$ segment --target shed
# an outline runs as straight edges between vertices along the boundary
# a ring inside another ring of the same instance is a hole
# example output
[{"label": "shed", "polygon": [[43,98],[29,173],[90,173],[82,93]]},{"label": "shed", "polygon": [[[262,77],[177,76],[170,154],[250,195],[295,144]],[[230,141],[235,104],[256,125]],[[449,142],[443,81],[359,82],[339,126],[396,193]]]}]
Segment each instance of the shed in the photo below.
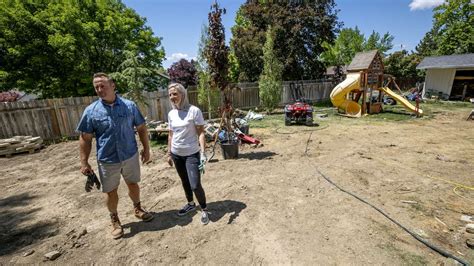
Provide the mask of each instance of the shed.
[{"label": "shed", "polygon": [[416,68],[426,70],[425,83],[424,88],[423,97],[428,98],[435,96],[439,97],[443,99],[462,100],[469,98],[474,98],[474,53],[466,54],[442,56],[425,57]]}]

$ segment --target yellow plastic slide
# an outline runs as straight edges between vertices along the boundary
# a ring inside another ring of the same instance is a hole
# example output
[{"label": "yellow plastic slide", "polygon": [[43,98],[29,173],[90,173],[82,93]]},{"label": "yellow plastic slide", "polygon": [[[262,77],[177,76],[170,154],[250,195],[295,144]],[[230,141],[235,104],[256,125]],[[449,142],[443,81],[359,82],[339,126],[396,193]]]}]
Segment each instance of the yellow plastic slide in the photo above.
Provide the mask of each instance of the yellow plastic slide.
[{"label": "yellow plastic slide", "polygon": [[349,73],[344,81],[337,85],[331,92],[330,97],[332,104],[336,107],[344,110],[347,115],[354,117],[361,117],[361,106],[356,102],[347,99],[347,94],[354,90],[359,90],[360,86],[360,73]]},{"label": "yellow plastic slide", "polygon": [[[416,113],[416,107],[414,106],[406,99],[404,97],[397,94],[388,88],[386,87],[382,87],[378,89],[381,90],[385,92],[385,93],[389,95],[408,109]],[[420,116],[421,115],[423,114],[423,110],[419,109],[418,111]]]}]

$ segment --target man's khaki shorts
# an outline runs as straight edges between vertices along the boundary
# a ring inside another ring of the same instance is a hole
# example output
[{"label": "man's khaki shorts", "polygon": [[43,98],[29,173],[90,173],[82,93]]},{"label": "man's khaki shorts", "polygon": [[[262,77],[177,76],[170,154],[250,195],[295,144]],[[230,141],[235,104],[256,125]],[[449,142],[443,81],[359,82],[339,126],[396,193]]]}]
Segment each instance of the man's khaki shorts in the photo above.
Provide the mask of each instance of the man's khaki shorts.
[{"label": "man's khaki shorts", "polygon": [[140,170],[139,157],[137,152],[135,155],[128,159],[120,163],[108,163],[98,162],[99,178],[102,185],[102,192],[107,193],[119,187],[121,175],[127,184],[138,183],[140,180]]}]

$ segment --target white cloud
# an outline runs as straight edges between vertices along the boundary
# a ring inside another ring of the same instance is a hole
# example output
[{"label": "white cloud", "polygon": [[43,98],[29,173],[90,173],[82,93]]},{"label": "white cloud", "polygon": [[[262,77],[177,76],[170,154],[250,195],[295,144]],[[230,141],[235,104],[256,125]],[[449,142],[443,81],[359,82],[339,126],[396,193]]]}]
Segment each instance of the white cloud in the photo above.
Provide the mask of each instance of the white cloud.
[{"label": "white cloud", "polygon": [[168,68],[174,63],[179,61],[181,59],[186,59],[187,61],[196,60],[196,56],[192,57],[185,53],[174,53],[170,55],[172,56],[166,58],[163,62],[163,67]]},{"label": "white cloud", "polygon": [[170,56],[172,57],[167,57],[167,60],[170,61],[178,61],[183,58],[188,60],[189,59],[189,55],[185,53],[174,53]]},{"label": "white cloud", "polygon": [[418,10],[428,9],[436,7],[444,3],[446,1],[444,0],[412,0],[412,1],[409,5],[411,11]]}]

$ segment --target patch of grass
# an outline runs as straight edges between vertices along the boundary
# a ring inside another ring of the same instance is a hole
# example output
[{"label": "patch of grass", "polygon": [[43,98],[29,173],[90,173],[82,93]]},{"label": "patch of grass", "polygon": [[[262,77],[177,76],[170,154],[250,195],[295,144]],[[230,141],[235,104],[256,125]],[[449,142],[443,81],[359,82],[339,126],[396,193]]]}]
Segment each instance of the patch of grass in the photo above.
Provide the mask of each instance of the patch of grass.
[{"label": "patch of grass", "polygon": [[453,110],[465,108],[473,108],[474,104],[470,103],[471,102],[451,101],[438,101],[430,100],[426,100],[421,104],[437,109],[448,109]]},{"label": "patch of grass", "polygon": [[464,102],[442,101],[434,101],[430,100],[423,103],[422,103],[421,107],[425,112],[427,115],[431,115],[448,112],[463,112],[467,113],[471,111],[470,110],[474,108],[474,106],[472,103]]},{"label": "patch of grass", "polygon": [[263,119],[261,120],[250,120],[249,123],[250,128],[275,128],[279,127],[284,126],[284,114],[272,114],[270,115],[265,115]]},{"label": "patch of grass", "polygon": [[[313,104],[314,111],[313,115],[315,123],[322,124],[329,124],[334,123],[350,125],[376,122],[379,123],[389,122],[402,123],[413,120],[420,119],[426,120],[431,119],[437,114],[447,112],[467,112],[474,108],[474,104],[463,102],[435,101],[428,101],[425,103],[421,103],[420,107],[424,113],[421,118],[416,118],[413,112],[412,112],[399,103],[395,105],[383,105],[383,113],[367,115],[360,118],[348,118],[338,115],[337,109],[333,107],[331,102],[329,100],[316,103]],[[284,114],[282,109],[278,109],[276,113],[269,115],[265,115],[263,120],[253,120],[249,122],[251,128],[277,128],[284,127]],[[319,119],[317,118],[317,114],[327,114],[327,118]],[[412,105],[416,105],[413,101]]]},{"label": "patch of grass", "polygon": [[388,105],[384,105],[383,108],[383,112],[376,114],[372,114],[364,117],[367,119],[372,120],[397,121],[403,121],[410,120],[414,118],[414,113],[411,112],[406,110],[402,105],[394,105],[392,106]]},{"label": "patch of grass", "polygon": [[313,107],[318,108],[324,108],[333,107],[333,105],[331,101],[329,100],[323,100],[325,101],[321,101],[314,103],[313,102]]}]

